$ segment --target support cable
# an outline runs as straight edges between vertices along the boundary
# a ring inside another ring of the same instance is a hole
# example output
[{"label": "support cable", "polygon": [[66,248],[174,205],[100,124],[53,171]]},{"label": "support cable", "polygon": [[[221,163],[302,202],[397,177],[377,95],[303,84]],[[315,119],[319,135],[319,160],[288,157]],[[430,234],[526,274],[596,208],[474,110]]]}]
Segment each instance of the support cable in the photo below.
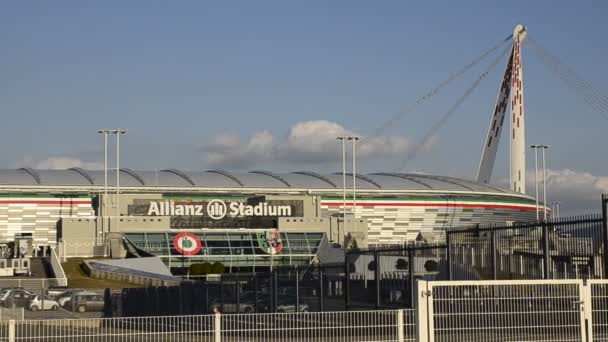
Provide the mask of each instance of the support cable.
[{"label": "support cable", "polygon": [[531,45],[533,50],[545,65],[554,71],[557,75],[560,78],[580,94],[586,97],[586,100],[593,102],[593,106],[599,106],[605,110],[608,106],[608,100],[604,97],[587,82],[588,81],[583,80],[570,69],[569,69],[558,60],[554,59],[550,56],[546,55],[539,50],[534,50],[539,46]]},{"label": "support cable", "polygon": [[604,96],[589,82],[583,79],[572,69],[568,67],[556,57],[548,53],[546,49],[542,48],[534,39],[527,37],[533,52],[537,55],[543,64],[547,67],[561,79],[568,86],[578,94],[589,105],[596,110],[604,119],[608,120],[608,99]]},{"label": "support cable", "polygon": [[415,144],[413,149],[409,151],[401,167],[395,171],[403,171],[409,162],[415,158],[420,150],[425,147],[432,138],[437,132],[448,120],[464,102],[474,91],[479,85],[507,54],[512,50],[512,46],[508,46],[484,71],[471,85],[465,92],[443,115],[427,132],[419,142]]},{"label": "support cable", "polygon": [[581,77],[571,68],[564,63],[556,56],[549,53],[547,49],[543,48],[537,41],[531,38],[529,42],[531,43],[533,48],[536,49],[536,52],[541,54],[558,66],[562,71],[563,74],[569,76],[573,80],[584,90],[589,91],[591,95],[604,104],[608,106],[608,97],[605,96],[592,85],[592,84]]},{"label": "support cable", "polygon": [[512,41],[512,34],[499,42],[497,44],[486,50],[479,56],[465,66],[453,73],[446,79],[433,88],[428,92],[417,99],[415,103],[412,104],[404,110],[397,113],[383,124],[374,130],[367,139],[362,139],[359,145],[362,146],[374,138],[376,138],[389,128],[409,114],[415,111],[418,106],[429,100],[437,94],[440,90],[448,85],[485,59],[489,55],[503,46],[507,43]]}]

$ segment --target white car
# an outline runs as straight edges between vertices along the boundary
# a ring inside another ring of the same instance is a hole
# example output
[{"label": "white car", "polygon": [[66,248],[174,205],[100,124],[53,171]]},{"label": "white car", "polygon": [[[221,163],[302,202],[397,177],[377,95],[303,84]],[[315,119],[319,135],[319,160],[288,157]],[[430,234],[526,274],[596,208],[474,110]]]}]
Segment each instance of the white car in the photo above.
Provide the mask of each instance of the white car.
[{"label": "white car", "polygon": [[59,304],[54,300],[47,296],[44,297],[44,300],[41,299],[41,296],[36,295],[30,302],[28,307],[32,311],[46,310],[50,310],[55,311],[59,309]]}]

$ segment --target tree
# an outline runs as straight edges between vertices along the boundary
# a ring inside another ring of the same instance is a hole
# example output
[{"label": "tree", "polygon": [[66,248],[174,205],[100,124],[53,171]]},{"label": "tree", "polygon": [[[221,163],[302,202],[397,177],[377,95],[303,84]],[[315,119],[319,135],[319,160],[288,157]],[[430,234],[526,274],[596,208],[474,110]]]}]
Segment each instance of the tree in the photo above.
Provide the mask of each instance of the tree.
[{"label": "tree", "polygon": [[189,274],[193,276],[196,276],[203,275],[203,264],[199,263],[194,263],[190,265],[189,270]]},{"label": "tree", "polygon": [[424,265],[424,268],[429,272],[433,272],[437,271],[438,267],[438,263],[436,261],[432,260],[427,260]]},{"label": "tree", "polygon": [[408,264],[407,260],[401,258],[396,261],[396,265],[395,266],[397,270],[404,270],[408,269]]},{"label": "tree", "polygon": [[370,271],[374,271],[376,268],[376,261],[374,260],[372,261],[368,264],[368,270]]},{"label": "tree", "polygon": [[202,264],[202,270],[201,274],[204,275],[210,274],[212,270],[212,265],[210,263],[206,262]]},{"label": "tree", "polygon": [[225,269],[225,268],[223,264],[219,262],[215,262],[211,267],[211,272],[209,273],[216,274],[220,274],[224,273]]}]

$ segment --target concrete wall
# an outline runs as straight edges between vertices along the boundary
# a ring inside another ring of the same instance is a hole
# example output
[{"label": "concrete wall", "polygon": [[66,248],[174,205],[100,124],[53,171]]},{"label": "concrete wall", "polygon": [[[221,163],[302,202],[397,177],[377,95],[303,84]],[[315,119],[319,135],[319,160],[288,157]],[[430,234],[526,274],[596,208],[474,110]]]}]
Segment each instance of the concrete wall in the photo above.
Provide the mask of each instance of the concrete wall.
[{"label": "concrete wall", "polygon": [[56,237],[58,221],[63,218],[93,218],[94,214],[91,202],[91,198],[87,196],[63,196],[28,194],[16,194],[12,195],[4,195],[0,196],[0,242],[13,241],[15,233],[32,233],[33,239],[33,245],[47,245],[54,246],[57,240]]},{"label": "concrete wall", "polygon": [[353,223],[352,219],[346,219],[344,222],[341,218],[335,217],[321,218],[299,217],[294,218],[279,218],[278,225],[279,231],[290,232],[321,232],[326,233],[330,242],[334,242],[342,244],[349,243],[347,237],[349,234],[356,243],[359,248],[368,248],[367,236],[368,226],[367,220],[363,219],[358,219]]}]

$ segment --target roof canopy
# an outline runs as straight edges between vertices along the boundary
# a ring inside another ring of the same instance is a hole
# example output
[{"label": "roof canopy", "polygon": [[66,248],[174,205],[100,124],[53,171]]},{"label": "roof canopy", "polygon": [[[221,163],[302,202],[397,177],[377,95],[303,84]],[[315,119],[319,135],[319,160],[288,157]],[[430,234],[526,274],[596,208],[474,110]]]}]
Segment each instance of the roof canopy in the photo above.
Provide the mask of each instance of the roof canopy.
[{"label": "roof canopy", "polygon": [[[323,174],[307,171],[300,171],[288,173],[275,173],[268,171],[259,170],[248,172],[231,172],[222,170],[190,171],[171,169],[156,171],[135,171],[128,169],[120,169],[120,185],[124,187],[162,187],[225,188],[322,189],[342,189],[342,182],[343,178],[341,173]],[[356,188],[363,190],[417,190],[489,192],[506,194],[513,193],[508,190],[459,178],[421,174],[391,173],[382,172],[357,175]],[[41,170],[26,168],[0,170],[0,185],[47,186],[104,186],[104,172],[100,170],[85,170],[78,168],[73,168],[65,170]],[[116,186],[116,172],[108,172],[108,186]],[[348,173],[345,186],[352,189],[352,175]]]}]

